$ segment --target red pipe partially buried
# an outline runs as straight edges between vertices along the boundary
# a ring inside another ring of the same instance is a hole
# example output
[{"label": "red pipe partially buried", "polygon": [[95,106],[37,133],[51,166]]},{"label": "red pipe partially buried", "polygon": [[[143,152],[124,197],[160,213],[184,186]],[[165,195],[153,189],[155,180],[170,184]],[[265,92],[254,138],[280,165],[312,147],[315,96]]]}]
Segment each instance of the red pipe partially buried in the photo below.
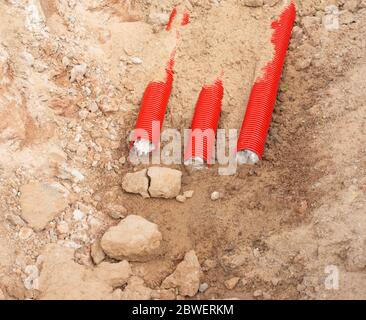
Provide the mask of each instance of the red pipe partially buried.
[{"label": "red pipe partially buried", "polygon": [[188,140],[185,153],[185,161],[188,165],[190,161],[196,165],[201,165],[205,162],[211,164],[213,157],[217,128],[221,112],[222,102],[224,92],[222,80],[217,80],[211,85],[204,85],[201,91],[196,105],[191,127],[191,133]]},{"label": "red pipe partially buried", "polygon": [[296,15],[296,10],[293,0],[284,10],[278,19],[271,24],[274,31],[271,40],[275,48],[275,53],[274,58],[264,69],[264,76],[255,82],[250,95],[244,120],[242,126],[237,145],[238,159],[239,163],[255,163],[261,159],[265,148],[265,144],[272,117],[284,63]]},{"label": "red pipe partially buried", "polygon": [[[131,150],[139,156],[147,155],[158,147],[160,140],[160,134],[172,89],[174,73],[173,69],[174,65],[174,60],[176,49],[174,49],[171,55],[170,60],[166,69],[166,77],[165,81],[158,81],[150,82],[145,90],[135,128],[131,145]],[[174,8],[170,16],[166,29],[169,32],[172,28],[173,23],[178,13],[177,8]],[[189,16],[188,12],[184,12],[181,23],[182,27],[189,23]],[[179,37],[179,32],[177,32],[177,40]]]}]

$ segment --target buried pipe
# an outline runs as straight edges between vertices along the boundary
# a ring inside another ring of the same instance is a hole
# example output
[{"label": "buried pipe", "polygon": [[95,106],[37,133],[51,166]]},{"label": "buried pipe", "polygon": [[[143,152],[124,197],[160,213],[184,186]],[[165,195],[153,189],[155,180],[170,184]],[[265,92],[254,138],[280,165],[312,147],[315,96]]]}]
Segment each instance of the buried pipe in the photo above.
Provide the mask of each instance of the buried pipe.
[{"label": "buried pipe", "polygon": [[278,19],[272,23],[273,34],[271,40],[275,48],[275,54],[273,60],[267,64],[264,70],[264,76],[256,80],[251,91],[247,107],[245,116],[239,136],[237,147],[237,159],[239,164],[254,164],[261,160],[265,147],[266,140],[271,121],[276,99],[286,54],[290,40],[293,27],[296,15],[296,10],[294,2],[292,1],[283,11]]},{"label": "buried pipe", "polygon": [[217,80],[211,85],[204,85],[201,91],[196,105],[191,127],[191,132],[187,144],[185,154],[185,161],[186,165],[192,164],[196,167],[199,168],[203,166],[205,162],[211,165],[213,158],[213,153],[215,145],[216,133],[221,112],[222,102],[224,92],[222,80]]},{"label": "buried pipe", "polygon": [[[171,55],[168,65],[165,70],[166,72],[166,76],[165,81],[158,81],[150,82],[145,90],[135,128],[131,145],[131,152],[139,157],[146,156],[158,147],[160,140],[160,132],[162,128],[166,111],[171,93],[174,77],[174,58],[176,53],[176,49],[174,49]],[[170,16],[166,29],[169,32],[172,28],[173,23],[178,13],[177,8],[174,8]],[[189,23],[189,14],[184,12],[181,23],[182,27]],[[179,38],[179,34],[177,31],[177,39]]]}]

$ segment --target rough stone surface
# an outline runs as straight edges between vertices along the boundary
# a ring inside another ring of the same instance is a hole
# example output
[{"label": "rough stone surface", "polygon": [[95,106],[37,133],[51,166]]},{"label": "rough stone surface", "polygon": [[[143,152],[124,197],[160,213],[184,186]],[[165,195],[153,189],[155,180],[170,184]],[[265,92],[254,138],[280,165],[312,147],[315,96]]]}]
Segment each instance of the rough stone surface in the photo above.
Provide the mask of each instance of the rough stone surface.
[{"label": "rough stone surface", "polygon": [[152,223],[141,217],[134,215],[130,215],[119,223],[118,225],[110,228],[103,236],[101,241],[101,245],[105,253],[110,257],[119,260],[126,259],[130,261],[138,261],[147,260],[159,249],[162,236],[156,224]]},{"label": "rough stone surface", "polygon": [[181,184],[182,172],[172,169],[168,168],[156,167],[151,167],[148,171],[148,175],[150,178],[150,185],[149,192],[151,197],[164,198],[174,198],[178,196],[180,192],[181,188]]},{"label": "rough stone surface", "polygon": [[105,254],[100,244],[100,241],[95,241],[91,246],[91,255],[93,262],[97,265],[101,263],[105,258]]},{"label": "rough stone surface", "polygon": [[54,244],[49,244],[43,253],[44,260],[39,280],[40,299],[45,300],[98,300],[111,299],[113,290],[112,286],[102,280],[94,274],[93,270],[90,270],[85,267],[74,262],[74,250],[69,248],[62,247]]},{"label": "rough stone surface", "polygon": [[126,192],[130,193],[139,194],[145,198],[149,198],[148,187],[149,189],[149,180],[146,174],[147,170],[145,169],[135,173],[127,173],[123,179],[122,182],[122,187]]},{"label": "rough stone surface", "polygon": [[22,211],[21,214],[24,220],[26,220],[30,226],[36,230],[43,230],[51,220],[60,212],[68,206],[67,195],[62,186],[58,184],[48,184],[35,182],[37,183],[31,183],[24,185],[20,189],[20,203]]},{"label": "rough stone surface", "polygon": [[114,288],[120,287],[127,283],[128,280],[131,275],[131,267],[127,261],[123,261],[118,263],[113,263],[103,262],[96,268],[95,273],[97,277],[105,282]]},{"label": "rough stone surface", "polygon": [[167,289],[172,288],[177,288],[180,295],[185,296],[193,297],[198,292],[200,284],[200,265],[196,255],[193,250],[186,253],[183,261],[179,264],[173,274],[172,274],[163,281],[162,287]]},{"label": "rough stone surface", "polygon": [[146,287],[143,280],[138,277],[134,276],[129,279],[128,284],[124,291],[122,292],[121,296],[121,300],[150,300],[153,292],[150,288]]}]

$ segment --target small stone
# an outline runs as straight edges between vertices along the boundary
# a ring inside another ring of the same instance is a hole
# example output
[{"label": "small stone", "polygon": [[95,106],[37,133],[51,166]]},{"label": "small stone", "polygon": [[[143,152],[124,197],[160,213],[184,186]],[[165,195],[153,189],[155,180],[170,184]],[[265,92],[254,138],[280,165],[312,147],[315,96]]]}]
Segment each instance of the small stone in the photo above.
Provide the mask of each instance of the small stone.
[{"label": "small stone", "polygon": [[234,277],[230,279],[225,281],[224,283],[226,288],[229,290],[231,290],[235,288],[238,283],[240,279],[239,277]]},{"label": "small stone", "polygon": [[24,185],[20,188],[20,203],[22,210],[21,215],[28,223],[32,228],[38,231],[43,230],[51,220],[53,220],[56,215],[67,207],[68,203],[67,198],[67,194],[64,188],[58,183],[54,184],[37,183],[31,183]]},{"label": "small stone", "polygon": [[70,75],[70,81],[71,83],[77,81],[81,81],[84,77],[86,73],[87,69],[87,65],[85,64],[81,64],[79,65],[75,65],[72,69]]},{"label": "small stone", "polygon": [[26,240],[30,238],[33,234],[33,230],[30,228],[26,227],[22,227],[19,232],[18,235],[21,240]]},{"label": "small stone", "polygon": [[177,201],[183,203],[186,201],[186,197],[183,195],[178,195],[176,198]]},{"label": "small stone", "polygon": [[105,209],[110,217],[117,220],[124,219],[127,214],[128,211],[127,210],[123,205],[115,204],[107,204],[105,207]]},{"label": "small stone", "polygon": [[184,197],[188,199],[193,197],[194,193],[194,191],[192,190],[188,190],[190,191],[185,191],[183,194]]},{"label": "small stone", "polygon": [[125,176],[122,181],[122,187],[126,192],[130,193],[139,194],[143,197],[145,198],[149,198],[150,196],[148,192],[149,184],[149,180],[146,174],[148,170],[144,169],[135,173],[127,173]]},{"label": "small stone", "polygon": [[19,216],[14,214],[9,214],[7,215],[6,216],[6,220],[10,222],[12,225],[17,226],[25,226],[26,224],[24,220]]},{"label": "small stone", "polygon": [[253,296],[257,298],[260,297],[264,296],[263,295],[263,294],[262,290],[256,290],[255,292],[254,290]]},{"label": "small stone", "polygon": [[212,201],[216,201],[220,199],[220,193],[216,191],[211,194],[211,199]]},{"label": "small stone", "polygon": [[60,221],[57,225],[57,232],[62,235],[64,234],[68,234],[69,232],[69,227],[67,223],[67,222],[64,221]]},{"label": "small stone", "polygon": [[181,184],[182,172],[174,169],[159,167],[150,167],[147,173],[150,178],[150,185],[149,192],[152,197],[160,198],[164,198],[168,199],[177,197],[179,195],[181,188]]},{"label": "small stone", "polygon": [[100,241],[95,241],[91,246],[91,255],[93,262],[97,265],[101,263],[105,258],[105,254],[100,244]]},{"label": "small stone", "polygon": [[74,209],[73,215],[73,219],[79,221],[80,221],[84,218],[84,214],[81,210],[77,209],[75,211]]},{"label": "small stone", "polygon": [[200,283],[199,290],[200,293],[204,293],[209,287],[210,286],[206,283],[202,283],[201,285]]},{"label": "small stone", "polygon": [[160,246],[162,236],[156,224],[152,223],[141,217],[135,215],[131,215],[121,221],[117,226],[109,228],[102,238],[101,245],[104,251],[108,256],[117,260],[121,260],[126,259],[130,261],[147,261],[152,255],[156,254]]},{"label": "small stone", "polygon": [[143,63],[142,59],[138,57],[131,57],[130,60],[132,64],[134,64],[138,65]]},{"label": "small stone", "polygon": [[200,265],[194,250],[193,250],[185,254],[184,259],[177,267],[173,274],[172,274],[164,280],[162,284],[162,288],[168,289],[173,288],[178,288],[179,295],[193,297],[198,292],[200,283]]},{"label": "small stone", "polygon": [[37,266],[33,265],[27,265],[24,271],[28,275],[26,279],[25,277],[24,284],[25,288],[29,290],[38,290],[39,288],[39,271]]}]

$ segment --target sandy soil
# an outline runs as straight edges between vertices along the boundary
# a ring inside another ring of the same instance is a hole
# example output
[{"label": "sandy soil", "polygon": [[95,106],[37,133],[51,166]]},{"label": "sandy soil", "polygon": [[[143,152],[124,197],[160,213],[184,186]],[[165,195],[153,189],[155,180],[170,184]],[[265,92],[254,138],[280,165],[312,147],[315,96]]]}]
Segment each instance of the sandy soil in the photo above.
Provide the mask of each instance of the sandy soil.
[{"label": "sandy soil", "polygon": [[[160,297],[149,292],[159,292],[162,283],[175,269],[188,251],[194,250],[201,266],[200,282],[209,288],[195,294],[194,299],[232,298],[247,299],[366,299],[366,151],[365,84],[366,60],[366,0],[296,0],[298,12],[263,162],[255,166],[242,166],[234,176],[220,176],[216,166],[194,173],[183,166],[174,166],[183,172],[183,190],[194,190],[194,197],[183,203],[174,200],[146,199],[123,192],[120,181],[124,175],[137,169],[126,160],[128,153],[127,137],[135,122],[143,92],[148,82],[159,78],[172,49],[177,48],[174,85],[165,127],[189,128],[198,92],[203,84],[211,81],[224,70],[225,95],[220,128],[240,128],[252,82],[272,53],[270,23],[283,7],[283,1],[196,0],[184,1],[111,0],[97,1],[0,0],[0,299],[83,298],[90,296],[72,296],[66,282],[68,270],[78,270],[72,277],[76,284],[99,272],[90,256],[91,246],[117,221],[110,216],[108,208],[124,206],[127,213],[141,216],[156,224],[163,236],[162,247],[158,256],[147,262],[130,262],[133,275],[143,280],[144,286],[135,279],[134,285],[149,298]],[[178,41],[175,32],[167,32],[164,27],[174,4],[190,12],[190,25],[173,27],[181,34]],[[57,250],[51,254],[44,250],[51,243],[74,249],[63,258],[68,266],[61,275],[51,271],[52,259],[58,260]],[[32,213],[47,210],[57,212],[44,227],[30,226],[25,216],[25,208]],[[35,192],[40,182],[51,198],[25,203],[24,192]],[[328,30],[324,24],[331,13],[330,5],[336,5],[339,28]],[[113,298],[134,298],[122,284],[114,285]],[[91,287],[98,291],[98,298],[110,298],[110,288],[97,283]],[[54,295],[38,284],[39,277],[45,281],[47,272],[47,285],[59,288]],[[173,290],[159,298],[183,298]],[[211,201],[210,194],[216,190],[223,196],[217,201]],[[244,3],[259,3],[257,8]],[[65,193],[66,201],[58,196]]]}]

